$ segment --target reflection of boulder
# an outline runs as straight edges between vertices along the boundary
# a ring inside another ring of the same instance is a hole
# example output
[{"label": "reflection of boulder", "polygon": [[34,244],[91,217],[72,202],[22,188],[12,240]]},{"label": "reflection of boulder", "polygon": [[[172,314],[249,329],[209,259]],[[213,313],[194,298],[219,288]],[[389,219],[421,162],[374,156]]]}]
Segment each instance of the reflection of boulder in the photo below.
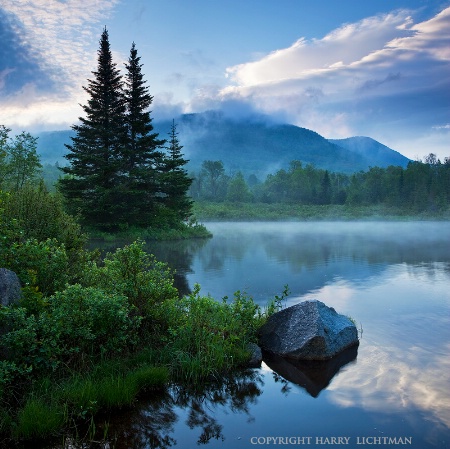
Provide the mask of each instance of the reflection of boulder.
[{"label": "reflection of boulder", "polygon": [[335,374],[345,365],[356,360],[357,354],[357,346],[355,345],[341,352],[333,358],[326,360],[297,360],[287,359],[275,354],[268,352],[264,352],[263,357],[264,362],[274,371],[285,379],[302,387],[313,397],[317,397],[321,391],[328,386]]},{"label": "reflection of boulder", "polygon": [[247,347],[248,352],[249,351],[250,355],[250,359],[247,363],[247,367],[252,368],[258,368],[261,366],[262,358],[262,352],[260,347],[254,343],[249,343]]},{"label": "reflection of boulder", "polygon": [[258,332],[259,344],[264,349],[287,358],[310,360],[327,360],[345,349],[358,343],[358,333],[355,325],[348,317],[338,314],[335,310],[316,300],[308,300],[282,310],[271,316]]}]

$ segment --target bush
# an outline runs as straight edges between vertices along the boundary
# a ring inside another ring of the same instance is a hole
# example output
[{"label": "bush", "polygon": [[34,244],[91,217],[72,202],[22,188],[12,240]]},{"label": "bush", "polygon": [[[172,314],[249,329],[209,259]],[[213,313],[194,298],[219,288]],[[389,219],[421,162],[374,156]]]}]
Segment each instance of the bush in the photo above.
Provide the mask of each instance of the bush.
[{"label": "bush", "polygon": [[42,319],[33,315],[28,315],[26,309],[22,308],[15,308],[5,307],[0,309],[0,327],[1,331],[0,344],[0,353],[3,359],[0,369],[0,379],[5,384],[12,381],[19,383],[20,379],[24,380],[24,378],[43,370],[54,369],[59,365],[55,355],[58,343],[57,337],[52,335],[44,335]]},{"label": "bush", "polygon": [[168,337],[168,346],[173,358],[172,363],[172,371],[174,375],[191,381],[195,381],[230,370],[248,361],[247,344],[255,338],[256,328],[263,322],[264,317],[258,305],[254,303],[252,298],[237,292],[232,303],[228,304],[225,298],[222,303],[215,301],[211,296],[200,296],[200,288],[197,284],[194,291],[188,296],[167,305],[166,310],[169,322]]},{"label": "bush", "polygon": [[48,296],[64,288],[69,279],[68,270],[69,272],[68,257],[64,245],[60,245],[55,239],[49,239],[40,242],[33,238],[20,242],[13,243],[10,247],[8,255],[5,259],[6,267],[15,272],[18,276],[24,286],[35,286],[44,296]]},{"label": "bush", "polygon": [[108,292],[126,296],[132,305],[136,307],[142,317],[152,317],[158,305],[166,300],[175,298],[179,295],[173,284],[173,278],[167,264],[156,261],[155,257],[146,253],[143,249],[144,242],[138,241],[105,255],[104,266],[99,266],[93,262],[87,270],[83,281],[86,285],[97,286]]},{"label": "bush", "polygon": [[3,201],[4,217],[5,222],[16,221],[18,229],[20,229],[22,239],[35,239],[39,241],[44,241],[48,239],[56,239],[60,244],[64,244],[65,248],[70,252],[82,249],[86,241],[86,237],[81,231],[81,227],[72,216],[68,215],[64,210],[62,198],[59,194],[49,193],[43,182],[37,185],[27,184],[22,188],[18,190],[9,192],[5,197]]},{"label": "bush", "polygon": [[134,307],[129,304],[125,296],[113,293],[106,293],[100,289],[91,287],[85,288],[77,284],[69,287],[62,292],[58,292],[49,299],[49,311],[47,316],[53,335],[57,335],[60,350],[68,362],[74,359],[81,361],[83,357],[96,355],[109,356],[120,353],[136,345],[138,341],[138,331],[141,319],[136,313]]}]

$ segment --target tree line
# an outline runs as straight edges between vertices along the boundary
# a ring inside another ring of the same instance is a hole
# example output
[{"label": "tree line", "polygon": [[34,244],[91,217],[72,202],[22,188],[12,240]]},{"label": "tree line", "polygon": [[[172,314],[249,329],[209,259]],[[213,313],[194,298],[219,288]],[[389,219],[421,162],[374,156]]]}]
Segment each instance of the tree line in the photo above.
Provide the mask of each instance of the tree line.
[{"label": "tree line", "polygon": [[71,127],[76,133],[68,147],[69,153],[65,156],[70,164],[60,168],[65,175],[59,182],[59,189],[66,199],[69,211],[78,214],[85,225],[102,230],[110,231],[125,230],[130,227],[147,227],[175,226],[190,216],[192,203],[186,195],[191,182],[184,167],[188,161],[183,158],[174,121],[167,141],[154,132],[150,108],[153,100],[143,75],[142,68],[135,44],[132,44],[128,61],[125,65],[126,72],[123,77],[112,58],[108,33],[105,27],[100,39],[97,70],[92,72],[94,77],[84,89],[89,95],[88,103],[82,106],[86,116],[79,118],[80,123]]},{"label": "tree line", "polygon": [[231,175],[227,175],[222,161],[204,161],[199,172],[190,174],[194,180],[190,188],[190,194],[193,199],[199,201],[215,201],[278,203],[312,205],[344,204],[357,206],[383,204],[388,206],[404,208],[417,212],[428,210],[437,211],[446,208],[450,203],[450,158],[446,158],[442,162],[432,152],[422,161],[411,161],[405,169],[399,166],[390,166],[386,168],[372,167],[368,170],[350,174],[336,173],[306,165],[299,161],[292,161],[288,169],[282,169],[273,174],[269,174],[264,181],[259,181],[254,174],[245,178],[241,171]]}]

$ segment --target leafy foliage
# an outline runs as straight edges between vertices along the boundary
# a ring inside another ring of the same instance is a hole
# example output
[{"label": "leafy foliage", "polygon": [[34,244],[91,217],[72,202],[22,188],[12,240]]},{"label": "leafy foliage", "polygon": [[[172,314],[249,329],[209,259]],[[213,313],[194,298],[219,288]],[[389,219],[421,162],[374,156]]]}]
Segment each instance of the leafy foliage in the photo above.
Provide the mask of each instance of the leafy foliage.
[{"label": "leafy foliage", "polygon": [[173,357],[171,364],[172,371],[175,376],[195,381],[218,375],[222,372],[231,370],[245,362],[248,358],[247,346],[255,337],[256,330],[264,321],[266,316],[252,298],[241,292],[236,292],[232,302],[228,303],[225,297],[221,303],[208,296],[201,296],[200,291],[200,286],[196,285],[192,293],[178,301],[172,302],[171,307],[166,308],[166,312],[170,311],[168,318],[169,326],[168,330],[167,345]]},{"label": "leafy foliage", "polygon": [[30,133],[22,132],[13,139],[8,138],[11,130],[0,124],[0,188],[6,188],[14,190],[18,190],[31,181],[35,180],[40,173],[42,166],[37,151],[37,138],[34,138]]},{"label": "leafy foliage", "polygon": [[92,261],[86,271],[83,281],[85,285],[96,286],[109,293],[124,295],[137,310],[142,317],[149,319],[154,316],[157,310],[157,306],[167,300],[177,298],[178,293],[173,284],[173,278],[166,264],[157,261],[154,256],[146,253],[143,249],[144,242],[138,241],[105,255],[103,267]]},{"label": "leafy foliage", "polygon": [[53,337],[58,339],[58,347],[67,362],[87,356],[119,354],[137,344],[138,334],[141,318],[136,314],[125,296],[112,293],[105,293],[102,289],[90,287],[86,288],[75,284],[49,298],[49,307],[45,319],[50,321]]}]

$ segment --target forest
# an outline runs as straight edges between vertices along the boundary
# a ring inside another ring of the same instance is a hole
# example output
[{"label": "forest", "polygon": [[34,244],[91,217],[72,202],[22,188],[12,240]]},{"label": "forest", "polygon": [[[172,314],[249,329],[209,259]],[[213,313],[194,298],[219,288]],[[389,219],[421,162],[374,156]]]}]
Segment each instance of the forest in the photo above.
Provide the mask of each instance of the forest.
[{"label": "forest", "polygon": [[399,166],[390,166],[386,168],[372,167],[367,171],[360,171],[353,174],[336,173],[306,165],[299,161],[291,161],[289,169],[280,169],[276,173],[268,175],[263,182],[251,174],[246,180],[241,172],[227,175],[222,161],[204,161],[199,172],[190,174],[194,181],[190,188],[190,195],[196,202],[299,205],[328,205],[367,206],[382,205],[413,214],[425,212],[436,213],[447,211],[450,203],[450,158],[446,158],[442,163],[432,152],[421,161],[411,161],[405,169]]}]

